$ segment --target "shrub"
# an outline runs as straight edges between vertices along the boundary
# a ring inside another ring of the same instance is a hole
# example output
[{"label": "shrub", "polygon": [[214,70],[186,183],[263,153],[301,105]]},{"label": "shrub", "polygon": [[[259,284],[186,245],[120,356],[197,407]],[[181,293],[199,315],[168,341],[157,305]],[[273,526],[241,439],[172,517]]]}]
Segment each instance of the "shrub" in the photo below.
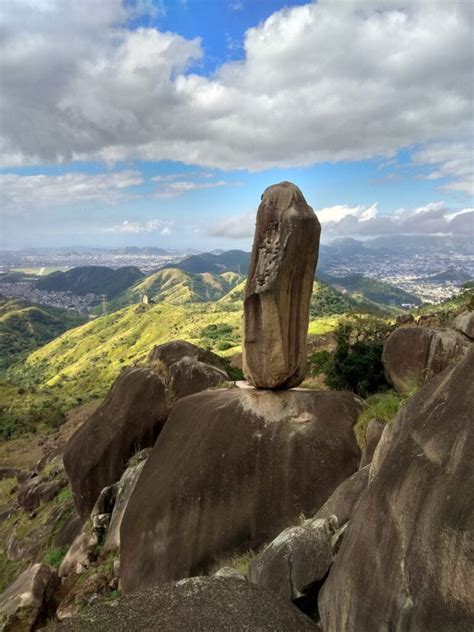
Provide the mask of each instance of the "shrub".
[{"label": "shrub", "polygon": [[340,322],[336,330],[336,349],[333,356],[326,366],[326,383],[332,389],[348,389],[363,397],[388,387],[385,377],[382,361],[383,341],[394,327],[383,320],[372,317],[356,317]]}]

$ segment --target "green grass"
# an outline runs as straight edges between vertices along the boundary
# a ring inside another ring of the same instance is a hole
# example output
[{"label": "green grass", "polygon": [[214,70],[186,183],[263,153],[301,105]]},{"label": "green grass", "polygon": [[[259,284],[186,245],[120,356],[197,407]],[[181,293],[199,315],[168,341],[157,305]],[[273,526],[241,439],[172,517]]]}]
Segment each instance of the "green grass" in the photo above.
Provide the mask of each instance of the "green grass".
[{"label": "green grass", "polygon": [[73,312],[56,308],[32,305],[22,301],[12,300],[0,300],[0,372],[17,362],[21,361],[26,355],[35,349],[47,343],[69,329],[84,323],[85,318]]},{"label": "green grass", "polygon": [[44,554],[43,558],[43,562],[55,568],[59,568],[69,548],[66,544],[64,547],[50,549]]},{"label": "green grass", "polygon": [[414,390],[407,394],[400,394],[392,390],[387,391],[369,396],[366,401],[367,405],[361,413],[355,426],[354,430],[359,446],[363,449],[366,444],[366,432],[369,421],[374,418],[385,423],[391,421],[395,416],[400,408],[416,391]]}]

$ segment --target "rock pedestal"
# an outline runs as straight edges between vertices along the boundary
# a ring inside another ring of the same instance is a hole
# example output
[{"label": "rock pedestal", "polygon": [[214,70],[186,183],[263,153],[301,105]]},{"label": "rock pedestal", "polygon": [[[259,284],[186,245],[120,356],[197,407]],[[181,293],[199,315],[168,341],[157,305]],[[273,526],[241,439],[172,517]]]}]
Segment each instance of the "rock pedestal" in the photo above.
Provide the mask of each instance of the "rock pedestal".
[{"label": "rock pedestal", "polygon": [[245,378],[255,387],[273,389],[291,388],[303,382],[306,362],[306,341],[309,316],[309,306],[319,248],[320,225],[316,216],[299,189],[289,182],[283,182],[266,188],[258,210],[255,235],[244,301],[244,332],[243,369]]},{"label": "rock pedestal", "polygon": [[145,465],[125,511],[120,533],[121,580],[123,590],[128,593],[157,584],[198,574],[235,553],[256,548],[270,541],[286,527],[296,523],[301,514],[313,515],[342,481],[357,470],[360,454],[352,428],[361,409],[361,401],[349,392],[299,391],[278,392],[236,388],[207,391],[181,399],[175,405]]}]

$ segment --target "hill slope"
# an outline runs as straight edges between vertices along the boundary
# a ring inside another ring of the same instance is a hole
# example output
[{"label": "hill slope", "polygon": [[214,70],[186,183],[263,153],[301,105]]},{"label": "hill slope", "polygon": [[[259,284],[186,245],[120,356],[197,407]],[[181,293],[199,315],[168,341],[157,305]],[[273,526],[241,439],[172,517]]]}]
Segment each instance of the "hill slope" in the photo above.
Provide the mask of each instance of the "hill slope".
[{"label": "hill slope", "polygon": [[4,370],[35,349],[47,343],[71,328],[83,324],[85,319],[74,312],[50,307],[32,305],[25,302],[10,300],[0,300],[0,371]]},{"label": "hill slope", "polygon": [[403,290],[391,284],[361,275],[357,274],[340,277],[334,277],[322,272],[318,273],[318,277],[337,289],[347,292],[350,297],[357,300],[366,300],[381,306],[402,308],[404,304],[419,306],[422,302],[418,297]]},{"label": "hill slope", "polygon": [[132,266],[119,268],[115,270],[111,268],[103,266],[80,266],[64,272],[58,271],[41,278],[37,281],[37,288],[50,291],[68,291],[80,295],[91,293],[99,295],[104,294],[110,298],[119,294],[145,276],[137,267]]},{"label": "hill slope", "polygon": [[154,302],[165,302],[175,305],[181,305],[190,303],[214,301],[219,299],[240,282],[242,277],[233,272],[226,272],[219,274],[207,272],[192,274],[176,268],[165,268],[142,279],[124,292],[112,303],[111,307],[116,308],[140,302],[145,295]]}]

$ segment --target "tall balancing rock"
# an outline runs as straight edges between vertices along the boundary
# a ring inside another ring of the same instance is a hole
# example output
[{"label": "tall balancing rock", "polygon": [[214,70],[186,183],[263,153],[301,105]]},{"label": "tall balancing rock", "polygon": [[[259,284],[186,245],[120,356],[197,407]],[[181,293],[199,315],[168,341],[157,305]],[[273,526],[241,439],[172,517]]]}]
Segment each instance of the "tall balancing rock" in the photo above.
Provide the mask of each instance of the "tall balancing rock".
[{"label": "tall balancing rock", "polygon": [[258,209],[254,241],[244,301],[244,334],[243,367],[245,379],[257,388],[284,389],[295,387],[303,381],[306,361],[306,341],[309,316],[309,306],[319,249],[320,227],[319,221],[298,187],[289,182],[282,182],[267,188],[262,196],[262,201]]}]

